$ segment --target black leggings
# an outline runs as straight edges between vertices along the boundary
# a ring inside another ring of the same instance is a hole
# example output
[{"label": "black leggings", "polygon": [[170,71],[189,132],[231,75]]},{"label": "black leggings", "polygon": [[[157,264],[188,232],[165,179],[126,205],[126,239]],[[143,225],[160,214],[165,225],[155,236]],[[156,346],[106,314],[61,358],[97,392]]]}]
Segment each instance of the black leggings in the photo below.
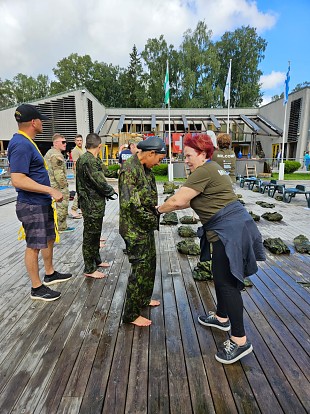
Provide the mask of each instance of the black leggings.
[{"label": "black leggings", "polygon": [[212,265],[212,269],[217,301],[217,309],[216,313],[218,317],[224,318],[228,317],[231,324],[231,336],[241,337],[245,336],[245,333],[243,319],[243,302],[241,292],[244,286],[231,272],[228,258],[225,252],[225,248],[222,242],[220,240],[214,243],[213,242]]}]

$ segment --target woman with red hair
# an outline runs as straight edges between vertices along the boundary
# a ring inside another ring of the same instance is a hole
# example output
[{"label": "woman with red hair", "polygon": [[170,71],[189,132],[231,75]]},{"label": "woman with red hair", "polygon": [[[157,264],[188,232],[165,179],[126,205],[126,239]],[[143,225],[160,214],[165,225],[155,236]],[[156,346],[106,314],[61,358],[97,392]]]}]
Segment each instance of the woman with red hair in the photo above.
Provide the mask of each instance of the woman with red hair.
[{"label": "woman with red hair", "polygon": [[238,200],[233,190],[230,178],[221,166],[211,160],[214,149],[211,139],[207,134],[186,134],[184,141],[184,148],[185,162],[192,173],[177,193],[156,209],[161,213],[165,213],[170,211],[192,207],[199,217],[203,226],[198,229],[198,235],[201,239],[201,261],[211,260],[210,243],[212,243],[212,270],[217,299],[217,307],[215,312],[209,312],[209,315],[199,316],[198,320],[200,324],[225,331],[231,330],[230,337],[219,350],[215,356],[218,361],[225,364],[231,364],[248,354],[252,352],[253,348],[245,333],[243,318],[243,302],[240,291],[244,288],[243,278],[253,274],[258,270],[256,260],[266,260],[261,236],[253,219]]}]

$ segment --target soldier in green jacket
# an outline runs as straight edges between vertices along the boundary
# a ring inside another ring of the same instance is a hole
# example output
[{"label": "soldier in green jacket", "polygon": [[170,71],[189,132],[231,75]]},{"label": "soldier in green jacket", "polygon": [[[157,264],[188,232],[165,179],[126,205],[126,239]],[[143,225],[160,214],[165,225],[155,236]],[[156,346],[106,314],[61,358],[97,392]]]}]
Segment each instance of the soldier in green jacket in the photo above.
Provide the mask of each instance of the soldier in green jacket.
[{"label": "soldier in green jacket", "polygon": [[159,164],[166,154],[166,144],[156,135],[138,143],[137,147],[140,151],[131,157],[122,165],[119,176],[120,228],[120,233],[125,242],[129,260],[132,265],[126,292],[126,300],[123,317],[123,323],[132,323],[138,326],[149,326],[152,321],[141,316],[141,310],[146,306],[158,306],[159,302],[151,299],[154,284],[156,269],[156,254],[154,230],[158,230],[159,217],[155,207],[158,202],[158,197],[155,178],[151,170],[152,167]]},{"label": "soldier in green jacket", "polygon": [[106,199],[113,199],[117,195],[112,186],[107,183],[102,167],[102,162],[98,156],[102,147],[101,139],[97,133],[90,133],[86,138],[86,153],[82,155],[77,161],[76,166],[76,185],[78,196],[79,207],[82,211],[84,221],[83,244],[82,248],[84,263],[84,275],[95,278],[103,278],[105,275],[96,269],[99,267],[109,267],[109,264],[102,262],[99,251],[100,247],[100,238],[102,227],[102,222],[105,211]]},{"label": "soldier in green jacket", "polygon": [[64,136],[58,133],[55,133],[52,138],[53,142],[53,146],[46,154],[44,158],[48,166],[48,174],[50,179],[51,187],[58,190],[63,194],[63,198],[62,202],[57,202],[56,207],[58,219],[58,228],[59,232],[68,232],[73,231],[76,229],[67,226],[67,222],[69,199],[69,192],[67,176],[66,163],[62,151],[66,151],[66,140]]}]

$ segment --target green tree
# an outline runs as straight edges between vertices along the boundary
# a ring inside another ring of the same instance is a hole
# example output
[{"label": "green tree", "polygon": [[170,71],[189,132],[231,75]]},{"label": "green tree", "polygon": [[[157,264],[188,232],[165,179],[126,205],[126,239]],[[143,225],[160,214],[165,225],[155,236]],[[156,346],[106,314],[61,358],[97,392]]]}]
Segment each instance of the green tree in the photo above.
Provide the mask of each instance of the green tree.
[{"label": "green tree", "polygon": [[124,74],[123,85],[123,101],[125,107],[130,107],[135,108],[143,107],[145,102],[145,87],[144,85],[145,77],[143,77],[143,70],[141,62],[136,46],[134,45],[131,53],[130,54],[130,61],[129,65]]},{"label": "green tree", "polygon": [[51,87],[52,93],[58,93],[63,92],[67,90],[74,89],[85,86],[87,82],[91,79],[91,72],[93,68],[93,63],[91,58],[89,55],[79,56],[76,52],[61,60],[57,64],[56,68],[53,68],[53,72],[58,81],[51,82]]},{"label": "green tree", "polygon": [[216,50],[211,40],[212,32],[207,30],[206,22],[199,21],[194,31],[190,29],[185,32],[183,37],[183,41],[180,48],[179,56],[181,85],[181,93],[180,102],[182,106],[189,107],[196,107],[217,106],[221,95],[221,91],[217,84],[217,75],[220,67],[220,63],[217,54]]},{"label": "green tree", "polygon": [[4,108],[13,105],[15,105],[16,101],[14,92],[13,83],[13,82],[7,79],[3,81],[2,82],[0,78],[0,108]]},{"label": "green tree", "polygon": [[229,60],[232,59],[231,86],[231,107],[247,107],[258,106],[262,101],[263,94],[260,89],[260,85],[259,80],[262,73],[258,68],[259,63],[263,60],[267,42],[262,38],[257,35],[255,28],[241,26],[233,32],[227,32],[222,36],[221,40],[215,43],[216,48],[221,64],[221,66],[218,77],[218,83],[224,93],[225,86],[228,72]]},{"label": "green tree", "polygon": [[306,87],[310,87],[310,82],[308,81],[304,81],[304,82],[297,84],[293,90],[291,91],[294,92],[298,91]]}]

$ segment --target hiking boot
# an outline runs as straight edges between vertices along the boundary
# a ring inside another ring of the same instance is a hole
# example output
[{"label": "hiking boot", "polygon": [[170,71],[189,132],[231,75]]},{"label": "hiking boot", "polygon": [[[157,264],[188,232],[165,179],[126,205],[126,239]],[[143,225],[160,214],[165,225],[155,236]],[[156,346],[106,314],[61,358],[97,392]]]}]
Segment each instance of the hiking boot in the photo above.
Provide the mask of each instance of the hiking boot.
[{"label": "hiking boot", "polygon": [[31,291],[31,299],[36,300],[46,301],[47,302],[54,301],[60,298],[61,294],[60,292],[54,291],[49,288],[49,287],[42,285],[37,289],[32,288]]},{"label": "hiking boot", "polygon": [[53,271],[55,272],[51,275],[45,275],[43,283],[46,287],[47,286],[58,283],[67,281],[67,280],[71,279],[72,275],[73,274],[67,273],[65,273],[63,274],[56,271]]},{"label": "hiking boot", "polygon": [[219,329],[223,331],[229,331],[231,328],[230,321],[228,320],[225,322],[221,322],[216,318],[215,313],[215,312],[210,311],[208,316],[198,316],[198,322],[203,325],[205,326],[212,327]]},{"label": "hiking boot", "polygon": [[67,228],[63,230],[59,230],[59,233],[66,233],[75,231],[75,228],[73,227],[67,227]]},{"label": "hiking boot", "polygon": [[228,340],[223,343],[224,347],[218,351],[216,355],[215,356],[216,360],[224,364],[231,364],[237,361],[252,352],[253,350],[252,344],[248,341],[243,345],[239,347],[236,343],[231,340]]}]

